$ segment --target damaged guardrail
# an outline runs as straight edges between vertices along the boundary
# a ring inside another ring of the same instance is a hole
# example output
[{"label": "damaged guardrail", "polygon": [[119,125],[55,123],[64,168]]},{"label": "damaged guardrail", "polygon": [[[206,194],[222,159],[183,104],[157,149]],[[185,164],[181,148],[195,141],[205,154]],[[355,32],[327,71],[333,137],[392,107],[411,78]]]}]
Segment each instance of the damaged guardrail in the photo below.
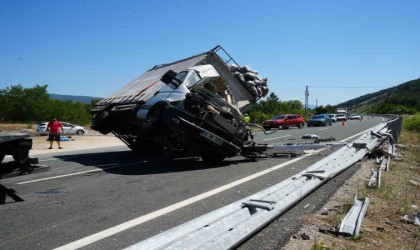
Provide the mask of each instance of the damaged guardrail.
[{"label": "damaged guardrail", "polygon": [[339,233],[347,235],[358,236],[359,234],[362,221],[366,213],[367,209],[368,206],[370,202],[370,198],[368,197],[363,198],[365,199],[359,199],[355,196],[353,205],[342,221],[339,228]]},{"label": "damaged guardrail", "polygon": [[185,223],[129,247],[126,249],[230,249],[236,247],[263,228],[321,185],[359,161],[384,141],[388,137],[380,134],[387,132],[387,124],[380,124],[358,138],[354,143],[350,143],[310,166],[305,170],[278,184],[262,191]]}]

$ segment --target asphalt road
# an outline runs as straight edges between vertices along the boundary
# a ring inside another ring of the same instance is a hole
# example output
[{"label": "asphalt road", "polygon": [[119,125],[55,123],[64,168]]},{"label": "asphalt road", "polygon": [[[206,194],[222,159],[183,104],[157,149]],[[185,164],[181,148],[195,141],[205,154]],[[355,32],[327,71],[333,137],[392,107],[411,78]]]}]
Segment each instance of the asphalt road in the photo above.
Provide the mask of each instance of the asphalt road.
[{"label": "asphalt road", "polygon": [[[198,158],[183,158],[170,161],[142,158],[123,146],[43,155],[38,156],[40,163],[51,167],[50,171],[37,173],[0,180],[0,184],[13,189],[25,201],[16,203],[8,197],[5,204],[0,206],[0,249],[52,249],[62,247],[66,249],[122,249],[187,221],[265,189],[299,172],[337,149],[340,145],[329,146],[319,154],[312,155],[251,180],[241,182],[237,181],[291,160],[290,158],[264,158],[254,162],[239,156],[230,158],[219,164],[205,164]],[[351,137],[382,122],[380,117],[361,121],[348,121],[346,127],[337,122],[333,126],[280,130],[268,135],[257,132],[255,141],[277,145],[296,142],[304,134],[316,134],[323,138],[333,137],[338,141],[347,140]],[[260,233],[242,245],[240,249],[271,249],[280,247],[288,238],[281,221],[288,220],[298,228],[294,218],[309,210],[299,209],[299,204],[294,211],[281,217]],[[330,193],[335,187],[327,187]],[[220,187],[218,192],[209,192]]]}]

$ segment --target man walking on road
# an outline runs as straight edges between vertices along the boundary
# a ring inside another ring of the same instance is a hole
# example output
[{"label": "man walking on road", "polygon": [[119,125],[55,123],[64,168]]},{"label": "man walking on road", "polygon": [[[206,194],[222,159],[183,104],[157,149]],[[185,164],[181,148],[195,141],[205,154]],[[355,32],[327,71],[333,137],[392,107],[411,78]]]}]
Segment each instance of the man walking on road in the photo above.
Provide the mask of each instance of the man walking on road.
[{"label": "man walking on road", "polygon": [[60,134],[59,129],[61,128],[62,133],[64,134],[63,126],[62,126],[61,122],[57,121],[57,119],[56,118],[52,118],[52,121],[48,123],[47,127],[47,131],[49,131],[49,135],[48,140],[50,142],[50,146],[49,149],[52,149],[53,141],[56,141],[58,145],[58,149],[62,149],[62,147],[60,145]]}]

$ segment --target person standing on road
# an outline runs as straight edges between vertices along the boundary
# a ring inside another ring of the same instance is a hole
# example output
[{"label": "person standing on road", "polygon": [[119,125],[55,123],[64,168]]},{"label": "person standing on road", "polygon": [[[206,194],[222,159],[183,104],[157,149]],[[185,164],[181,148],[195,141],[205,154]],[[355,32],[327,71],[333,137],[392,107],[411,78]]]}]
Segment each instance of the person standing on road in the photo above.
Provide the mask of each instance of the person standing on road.
[{"label": "person standing on road", "polygon": [[50,146],[49,149],[52,149],[53,143],[53,141],[56,141],[58,145],[58,149],[62,149],[62,147],[60,145],[60,127],[62,132],[64,135],[64,130],[62,125],[61,122],[57,121],[57,119],[56,118],[52,118],[52,120],[48,123],[47,127],[47,131],[49,131],[49,135],[48,140],[50,142]]}]

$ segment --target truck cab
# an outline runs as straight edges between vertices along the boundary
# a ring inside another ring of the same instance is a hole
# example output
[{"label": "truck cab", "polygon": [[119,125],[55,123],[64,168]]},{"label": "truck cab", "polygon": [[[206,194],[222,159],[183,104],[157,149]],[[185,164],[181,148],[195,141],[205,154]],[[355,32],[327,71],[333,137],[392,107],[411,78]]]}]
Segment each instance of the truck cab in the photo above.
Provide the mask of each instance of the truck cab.
[{"label": "truck cab", "polygon": [[213,107],[215,110],[222,109],[235,113],[236,116],[240,116],[240,113],[235,106],[235,98],[232,94],[229,88],[223,81],[220,76],[212,65],[199,65],[182,71],[177,74],[173,71],[169,71],[161,78],[167,84],[156,92],[153,97],[146,102],[139,110],[136,115],[140,119],[147,119],[150,108],[158,102],[166,101],[172,105],[180,107],[186,96],[192,92],[201,93],[204,95],[208,96],[209,102],[213,103]]}]

